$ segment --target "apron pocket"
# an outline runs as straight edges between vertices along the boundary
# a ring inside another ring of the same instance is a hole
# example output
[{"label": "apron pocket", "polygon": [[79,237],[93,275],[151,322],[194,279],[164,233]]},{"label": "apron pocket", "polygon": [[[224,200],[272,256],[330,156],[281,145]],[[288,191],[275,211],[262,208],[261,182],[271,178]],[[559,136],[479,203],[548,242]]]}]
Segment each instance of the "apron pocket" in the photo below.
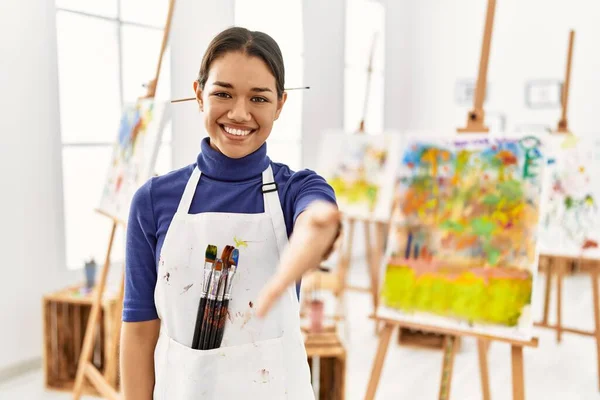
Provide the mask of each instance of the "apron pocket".
[{"label": "apron pocket", "polygon": [[195,350],[181,344],[169,338],[166,350],[166,367],[162,372],[161,376],[156,376],[157,386],[164,387],[165,399],[189,400],[204,399],[231,400],[244,399],[286,399],[286,394],[283,343],[281,338],[267,340],[236,346],[232,346],[209,350]]}]

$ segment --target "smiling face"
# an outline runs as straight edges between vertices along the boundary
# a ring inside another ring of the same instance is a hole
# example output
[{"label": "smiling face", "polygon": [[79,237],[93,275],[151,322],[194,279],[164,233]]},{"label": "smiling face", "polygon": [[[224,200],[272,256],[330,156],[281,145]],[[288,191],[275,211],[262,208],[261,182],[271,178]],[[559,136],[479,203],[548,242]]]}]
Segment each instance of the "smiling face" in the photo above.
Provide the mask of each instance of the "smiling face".
[{"label": "smiling face", "polygon": [[204,113],[204,123],[209,136],[211,146],[230,158],[241,158],[252,153],[262,146],[270,135],[273,123],[278,117],[285,102],[287,94],[283,93],[282,98],[278,99],[275,78],[264,61],[260,58],[247,55],[240,51],[225,53],[211,63],[206,83],[203,90],[198,82],[194,82],[194,89],[200,108]]}]

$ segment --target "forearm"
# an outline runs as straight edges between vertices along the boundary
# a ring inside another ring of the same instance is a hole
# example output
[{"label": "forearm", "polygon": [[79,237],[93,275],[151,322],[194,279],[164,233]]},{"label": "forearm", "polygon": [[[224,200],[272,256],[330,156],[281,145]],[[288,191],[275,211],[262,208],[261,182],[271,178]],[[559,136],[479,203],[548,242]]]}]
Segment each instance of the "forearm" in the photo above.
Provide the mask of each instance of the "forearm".
[{"label": "forearm", "polygon": [[121,385],[122,391],[126,400],[152,400],[153,396],[154,382],[154,352],[158,338],[160,326],[160,320],[156,320],[132,323],[123,323],[120,357],[121,365]]}]

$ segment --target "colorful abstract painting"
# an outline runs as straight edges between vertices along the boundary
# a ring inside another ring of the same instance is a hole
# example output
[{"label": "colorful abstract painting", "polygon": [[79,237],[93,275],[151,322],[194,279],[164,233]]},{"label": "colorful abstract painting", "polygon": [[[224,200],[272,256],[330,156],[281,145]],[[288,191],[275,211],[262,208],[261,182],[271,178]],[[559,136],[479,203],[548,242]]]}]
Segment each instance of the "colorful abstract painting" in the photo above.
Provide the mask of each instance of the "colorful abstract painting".
[{"label": "colorful abstract painting", "polygon": [[136,190],[148,179],[153,175],[156,160],[163,130],[167,120],[167,103],[146,99],[139,101],[133,105],[125,107],[120,122],[117,139],[114,145],[107,176],[98,209],[122,222],[127,223],[130,204]]},{"label": "colorful abstract painting", "polygon": [[510,137],[455,135],[448,139],[431,139],[409,136],[402,145],[397,193],[399,205],[391,225],[383,278],[379,315],[408,322],[522,339],[529,337],[532,324],[530,313],[532,294],[538,254],[537,241],[544,176],[544,154],[540,139],[533,137]]},{"label": "colorful abstract painting", "polygon": [[598,173],[600,169],[600,139],[586,138],[580,138],[570,135],[553,135],[549,140],[550,159],[548,167],[549,181],[546,205],[543,214],[540,235],[540,253],[546,255],[554,255],[572,257],[581,257],[589,259],[600,259],[600,213],[598,207],[598,202],[600,198],[600,177]]},{"label": "colorful abstract painting", "polygon": [[386,221],[390,219],[394,190],[395,176],[398,162],[399,140],[400,136],[394,133],[374,135],[362,134],[352,134],[341,132],[329,132],[324,135],[321,145],[319,173],[323,176],[334,189],[340,210],[347,216],[357,218],[369,218],[381,221]]}]

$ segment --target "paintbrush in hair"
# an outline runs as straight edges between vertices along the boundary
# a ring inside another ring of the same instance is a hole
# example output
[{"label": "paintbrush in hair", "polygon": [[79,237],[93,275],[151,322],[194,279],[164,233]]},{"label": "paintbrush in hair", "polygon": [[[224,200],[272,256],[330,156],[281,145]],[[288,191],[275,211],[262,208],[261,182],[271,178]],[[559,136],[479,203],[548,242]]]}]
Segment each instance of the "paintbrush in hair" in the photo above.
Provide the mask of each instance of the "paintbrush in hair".
[{"label": "paintbrush in hair", "polygon": [[201,329],[207,298],[208,291],[211,278],[212,268],[215,262],[217,255],[217,247],[213,245],[208,245],[205,252],[205,263],[203,273],[203,277],[201,294],[199,304],[192,343],[192,349],[198,349]]},{"label": "paintbrush in hair", "polygon": [[226,321],[228,310],[228,304],[231,299],[232,291],[232,286],[233,278],[236,272],[239,258],[239,249],[234,249],[231,254],[229,261],[229,266],[227,276],[225,292],[223,300],[221,307],[220,315],[218,325],[219,328],[216,336],[214,348],[219,348],[221,344],[224,334],[224,329]]},{"label": "paintbrush in hair", "polygon": [[229,254],[233,248],[232,246],[226,246],[222,254],[222,258],[217,259],[212,275],[205,309],[204,313],[199,342],[199,349],[203,350],[207,350],[209,344],[211,328],[213,323],[215,309],[218,290],[221,279],[224,262],[223,261],[223,257],[229,257]]}]

